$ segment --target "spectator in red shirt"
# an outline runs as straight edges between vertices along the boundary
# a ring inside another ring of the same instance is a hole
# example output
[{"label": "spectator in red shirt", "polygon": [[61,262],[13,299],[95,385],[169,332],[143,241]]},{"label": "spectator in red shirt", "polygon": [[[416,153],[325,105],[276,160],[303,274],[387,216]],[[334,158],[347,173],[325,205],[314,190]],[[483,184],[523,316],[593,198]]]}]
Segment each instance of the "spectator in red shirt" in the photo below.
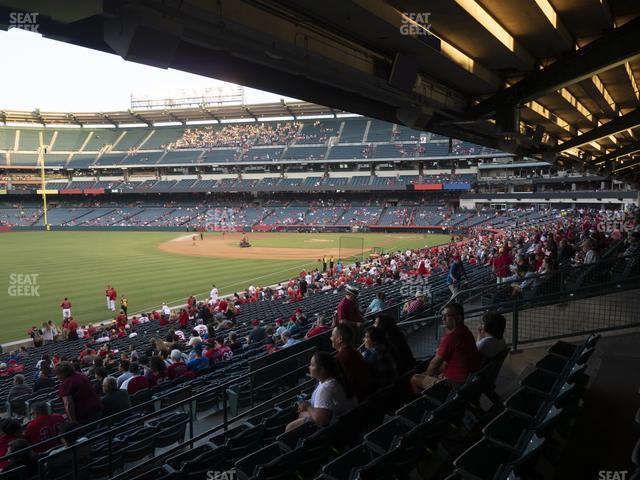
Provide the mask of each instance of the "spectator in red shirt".
[{"label": "spectator in red shirt", "polygon": [[223,298],[219,300],[217,307],[218,311],[223,313],[226,312],[229,304],[228,303],[224,298]]},{"label": "spectator in red shirt", "polygon": [[61,383],[58,392],[61,399],[64,405],[66,414],[70,421],[85,424],[100,419],[103,406],[100,399],[93,389],[89,380],[84,374],[77,372],[72,364],[68,362],[61,362],[56,368],[56,373]]},{"label": "spectator in red shirt", "polygon": [[326,331],[330,329],[330,327],[324,324],[324,318],[319,315],[316,321],[311,329],[306,333],[305,338],[308,339]]},{"label": "spectator in red shirt", "polygon": [[[21,428],[21,424],[17,421],[13,419],[4,419],[0,427],[2,434],[0,437],[0,457],[4,457],[8,453],[9,445],[11,442],[21,437],[20,432]],[[10,460],[0,461],[0,469],[4,469],[10,462]]]},{"label": "spectator in red shirt", "polygon": [[345,290],[346,295],[340,302],[337,307],[338,323],[345,324],[351,326],[359,326],[363,320],[358,306],[357,299],[359,291],[355,286],[348,285]]},{"label": "spectator in red shirt", "polygon": [[120,327],[124,328],[127,324],[128,320],[127,316],[124,311],[125,310],[120,310],[119,314],[116,318],[116,324],[117,328],[121,328]]},{"label": "spectator in red shirt", "polygon": [[426,305],[423,292],[419,290],[416,294],[415,299],[409,302],[404,305],[403,310],[406,314],[412,314],[420,311],[424,309]]},{"label": "spectator in red shirt", "polygon": [[221,343],[215,339],[213,341],[213,346],[208,348],[204,356],[209,359],[211,365],[217,364],[217,363],[230,360],[233,356],[233,352],[231,350],[228,346]]},{"label": "spectator in red shirt", "polygon": [[181,328],[185,328],[188,324],[189,319],[189,315],[187,311],[185,309],[181,309],[178,321]]},{"label": "spectator in red shirt", "polygon": [[78,323],[72,318],[74,317],[69,317],[68,330],[68,339],[70,340],[74,340],[78,339],[77,328],[78,330]]},{"label": "spectator in red shirt", "polygon": [[[49,414],[46,403],[42,402],[38,402],[32,407],[35,418],[29,422],[23,434],[25,439],[29,441],[32,445],[49,440],[59,434],[59,428],[64,422],[64,416],[57,414]],[[32,448],[37,453],[43,453],[56,446],[59,445],[59,441],[54,441]]]},{"label": "spectator in red shirt", "polygon": [[495,274],[497,283],[501,283],[505,281],[505,279],[511,275],[509,268],[511,264],[511,257],[509,257],[509,253],[507,251],[504,247],[500,247],[498,251],[498,256],[493,259],[492,265],[493,269],[493,273]]},{"label": "spectator in red shirt", "polygon": [[152,387],[166,380],[167,376],[167,368],[165,363],[160,356],[152,356],[149,361],[149,370],[145,376],[147,380],[150,387]]},{"label": "spectator in red shirt", "polygon": [[102,345],[98,353],[99,357],[103,358],[107,356],[110,352],[110,345],[107,343],[106,343]]},{"label": "spectator in red shirt", "polygon": [[124,381],[120,387],[121,388],[129,393],[129,395],[132,395],[139,391],[149,387],[149,382],[145,376],[140,374],[140,365],[132,362],[129,367],[129,371],[132,375]]},{"label": "spectator in red shirt", "polygon": [[79,358],[82,363],[87,364],[93,363],[95,357],[96,357],[97,353],[95,350],[89,347],[87,347],[79,353]]},{"label": "spectator in red shirt", "polygon": [[129,371],[134,375],[123,382],[120,388],[124,389],[130,394],[128,395],[133,395],[137,392],[146,388],[149,388],[149,382],[145,376],[140,374],[140,366],[136,363],[132,363],[129,367]]},{"label": "spectator in red shirt", "polygon": [[182,352],[177,349],[171,350],[171,364],[167,368],[167,375],[170,380],[180,377],[184,377],[189,379],[195,376],[188,368],[186,364],[183,360]]},{"label": "spectator in red shirt", "polygon": [[357,350],[352,347],[353,335],[351,328],[343,324],[339,324],[333,330],[330,338],[333,348],[337,351],[336,358],[340,364],[344,373],[344,377],[346,382],[361,401],[370,394],[373,384],[369,369],[362,356]]},{"label": "spectator in red shirt", "polygon": [[195,307],[196,305],[196,298],[192,295],[191,294],[187,300],[187,305],[190,309]]},{"label": "spectator in red shirt", "polygon": [[435,355],[431,360],[425,372],[421,374],[412,375],[411,382],[412,391],[417,394],[439,382],[445,380],[457,385],[463,384],[470,373],[477,371],[481,366],[482,358],[477,349],[474,336],[464,323],[464,311],[462,305],[455,303],[450,303],[444,308],[443,318],[447,331],[440,343]]}]

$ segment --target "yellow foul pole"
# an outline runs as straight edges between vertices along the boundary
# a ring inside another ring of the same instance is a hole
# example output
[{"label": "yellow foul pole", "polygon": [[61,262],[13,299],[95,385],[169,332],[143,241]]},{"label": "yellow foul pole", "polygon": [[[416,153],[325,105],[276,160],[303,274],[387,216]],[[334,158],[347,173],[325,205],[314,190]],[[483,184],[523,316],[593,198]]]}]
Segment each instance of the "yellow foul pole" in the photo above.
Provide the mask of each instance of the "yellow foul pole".
[{"label": "yellow foul pole", "polygon": [[48,231],[50,228],[48,223],[47,214],[46,186],[45,163],[44,155],[45,149],[43,142],[43,134],[41,130],[39,133],[39,142],[40,146],[38,150],[38,163],[40,164],[41,176],[41,188],[43,204],[43,211],[44,215],[43,218],[45,229]]}]

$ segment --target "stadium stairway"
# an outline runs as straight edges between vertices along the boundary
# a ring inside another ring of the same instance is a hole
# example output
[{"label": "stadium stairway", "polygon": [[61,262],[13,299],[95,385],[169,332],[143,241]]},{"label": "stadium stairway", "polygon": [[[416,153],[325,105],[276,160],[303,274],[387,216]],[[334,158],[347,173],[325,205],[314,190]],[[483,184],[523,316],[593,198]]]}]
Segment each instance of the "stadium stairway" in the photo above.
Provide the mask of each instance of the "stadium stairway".
[{"label": "stadium stairway", "polygon": [[213,470],[224,471],[234,468],[239,479],[291,479],[295,478],[350,479],[405,479],[425,461],[437,472],[437,478],[492,478],[495,473],[503,472],[502,479],[515,470],[520,476],[538,467],[538,460],[544,455],[558,454],[559,446],[579,409],[588,378],[584,371],[598,337],[590,337],[585,344],[569,352],[561,342],[555,345],[541,361],[536,373],[523,378],[517,391],[504,401],[504,409],[484,411],[479,403],[481,395],[492,391],[495,378],[505,356],[489,363],[456,391],[443,383],[433,387],[414,400],[405,401],[398,395],[399,387],[407,383],[410,371],[395,384],[383,388],[329,426],[321,428],[308,424],[286,433],[276,434],[297,415],[293,398],[259,414],[246,419],[225,432],[214,433],[203,445],[168,458],[163,471],[183,474],[182,478],[193,478]]}]

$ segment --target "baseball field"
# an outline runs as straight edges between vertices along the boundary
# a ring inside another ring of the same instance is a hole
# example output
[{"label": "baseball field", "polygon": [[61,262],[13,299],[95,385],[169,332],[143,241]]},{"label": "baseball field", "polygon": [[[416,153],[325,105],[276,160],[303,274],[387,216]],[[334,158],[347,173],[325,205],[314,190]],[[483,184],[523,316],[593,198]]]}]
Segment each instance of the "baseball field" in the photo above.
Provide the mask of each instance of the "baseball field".
[{"label": "baseball field", "polygon": [[322,268],[318,260],[323,254],[351,259],[366,255],[376,247],[386,251],[443,244],[449,240],[447,235],[394,234],[248,233],[249,248],[239,248],[242,233],[226,234],[206,233],[202,242],[198,233],[195,242],[191,234],[171,232],[14,232],[0,233],[0,275],[3,285],[0,295],[2,318],[0,337],[2,343],[25,338],[30,327],[51,319],[59,325],[62,317],[59,305],[66,295],[72,303],[73,316],[81,324],[101,322],[114,317],[106,307],[104,292],[108,284],[115,287],[119,297],[123,295],[129,299],[129,313],[151,310],[166,302],[170,305],[181,305],[191,293],[199,299],[206,298],[212,284],[216,284],[222,294],[243,290],[250,285],[267,285],[286,280],[304,269]]}]

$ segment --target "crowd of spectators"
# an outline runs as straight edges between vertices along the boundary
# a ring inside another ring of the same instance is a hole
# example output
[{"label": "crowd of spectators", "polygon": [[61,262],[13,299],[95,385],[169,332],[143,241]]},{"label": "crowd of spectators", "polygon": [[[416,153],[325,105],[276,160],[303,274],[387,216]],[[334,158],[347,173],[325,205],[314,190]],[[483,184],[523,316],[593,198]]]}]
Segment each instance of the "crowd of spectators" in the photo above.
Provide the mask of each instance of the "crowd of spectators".
[{"label": "crowd of spectators", "polygon": [[326,143],[330,137],[337,135],[338,124],[334,122],[329,123],[318,120],[310,124],[305,124],[301,130],[296,136],[296,143],[315,144]]},{"label": "crowd of spectators", "polygon": [[[491,267],[498,284],[516,278],[514,292],[528,288],[527,275],[552,271],[560,265],[593,263],[615,242],[625,242],[621,255],[638,254],[640,234],[635,210],[608,217],[597,211],[587,210],[552,211],[533,224],[510,224],[500,230],[478,230],[468,239],[455,238],[447,245],[386,253],[367,262],[344,266],[339,259],[324,259],[318,268],[303,272],[275,287],[250,287],[223,299],[214,285],[207,298],[188,297],[185,307],[173,310],[165,305],[158,311],[130,316],[121,310],[110,325],[81,326],[71,317],[59,329],[51,321],[30,330],[35,343],[80,338],[87,344],[77,356],[43,355],[36,365],[35,376],[30,383],[17,368],[8,398],[15,398],[57,385],[59,397],[64,405],[64,415],[50,414],[43,404],[35,402],[30,422],[24,425],[7,418],[1,425],[0,456],[49,440],[61,432],[63,438],[40,445],[28,456],[17,456],[0,465],[6,469],[21,465],[33,468],[34,457],[85,440],[77,435],[77,427],[126,410],[136,392],[176,379],[188,380],[215,365],[227,362],[251,345],[263,345],[268,352],[289,348],[301,341],[332,329],[330,341],[337,355],[317,352],[311,362],[308,374],[319,382],[311,398],[299,401],[299,418],[287,426],[289,430],[307,422],[326,425],[377,389],[391,383],[416,364],[406,340],[392,318],[384,316],[385,294],[376,295],[366,311],[377,315],[373,326],[363,331],[361,327],[363,318],[357,300],[360,289],[417,276],[427,277],[439,272],[446,272],[450,287],[463,279],[462,265],[482,263]],[[411,377],[411,387],[415,393],[445,380],[459,385],[485,361],[504,352],[505,318],[490,311],[484,316],[475,335],[464,325],[464,309],[454,302],[444,309],[446,332],[433,358],[425,370]],[[275,299],[285,302],[296,302],[320,292],[340,289],[345,293],[332,321],[299,308],[288,318],[276,318],[266,322],[253,321],[244,338],[238,338],[239,317],[246,304]],[[136,337],[138,326],[149,322],[170,328],[164,337],[152,338],[147,347],[117,351],[111,344],[121,337]],[[614,219],[620,226],[631,215],[635,219],[627,228],[603,231],[602,222]],[[419,292],[406,308],[423,308],[428,300]],[[28,351],[10,353],[12,367],[18,366]]]},{"label": "crowd of spectators", "polygon": [[205,148],[228,147],[247,149],[253,146],[288,145],[295,138],[300,126],[297,122],[285,122],[281,123],[263,123],[227,124],[221,129],[210,126],[198,128],[191,128],[184,130],[182,137],[164,147],[170,150],[186,148]]}]

